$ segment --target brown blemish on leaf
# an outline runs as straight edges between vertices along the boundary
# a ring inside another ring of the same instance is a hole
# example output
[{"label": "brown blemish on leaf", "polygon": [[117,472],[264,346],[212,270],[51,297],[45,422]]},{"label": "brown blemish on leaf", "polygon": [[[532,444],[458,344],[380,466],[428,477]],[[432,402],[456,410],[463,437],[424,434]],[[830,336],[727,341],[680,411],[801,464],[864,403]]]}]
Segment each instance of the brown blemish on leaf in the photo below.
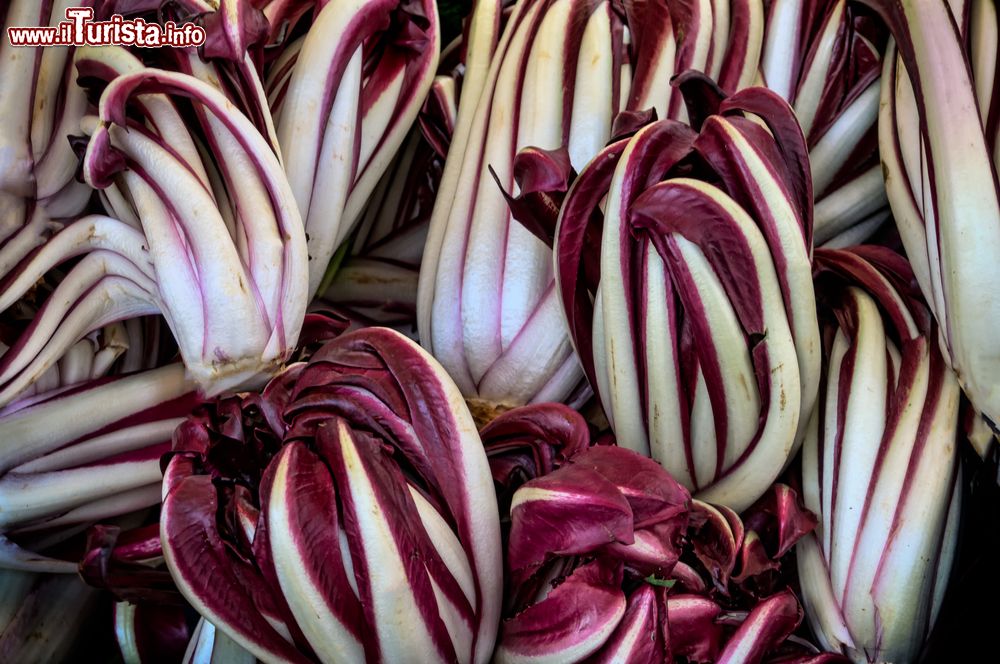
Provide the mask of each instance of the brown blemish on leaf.
[{"label": "brown blemish on leaf", "polygon": [[476,425],[477,430],[481,430],[487,424],[500,415],[516,407],[514,404],[499,402],[476,398],[467,398],[466,402],[468,406]]}]

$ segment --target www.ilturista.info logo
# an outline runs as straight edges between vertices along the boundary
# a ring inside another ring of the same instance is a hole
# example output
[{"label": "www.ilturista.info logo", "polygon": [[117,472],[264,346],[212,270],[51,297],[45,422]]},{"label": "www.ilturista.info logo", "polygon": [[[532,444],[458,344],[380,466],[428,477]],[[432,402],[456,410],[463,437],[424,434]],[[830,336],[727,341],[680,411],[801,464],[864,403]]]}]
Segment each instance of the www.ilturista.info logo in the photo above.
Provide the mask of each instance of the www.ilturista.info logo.
[{"label": "www.ilturista.info logo", "polygon": [[194,23],[183,23],[179,25],[172,21],[161,24],[147,22],[141,18],[126,19],[116,13],[106,21],[93,21],[94,9],[87,7],[72,7],[65,10],[66,20],[55,26],[24,27],[7,27],[8,40],[12,46],[36,47],[41,46],[92,46],[113,45],[147,47],[183,47],[200,46],[205,42],[206,34],[204,28]]}]

